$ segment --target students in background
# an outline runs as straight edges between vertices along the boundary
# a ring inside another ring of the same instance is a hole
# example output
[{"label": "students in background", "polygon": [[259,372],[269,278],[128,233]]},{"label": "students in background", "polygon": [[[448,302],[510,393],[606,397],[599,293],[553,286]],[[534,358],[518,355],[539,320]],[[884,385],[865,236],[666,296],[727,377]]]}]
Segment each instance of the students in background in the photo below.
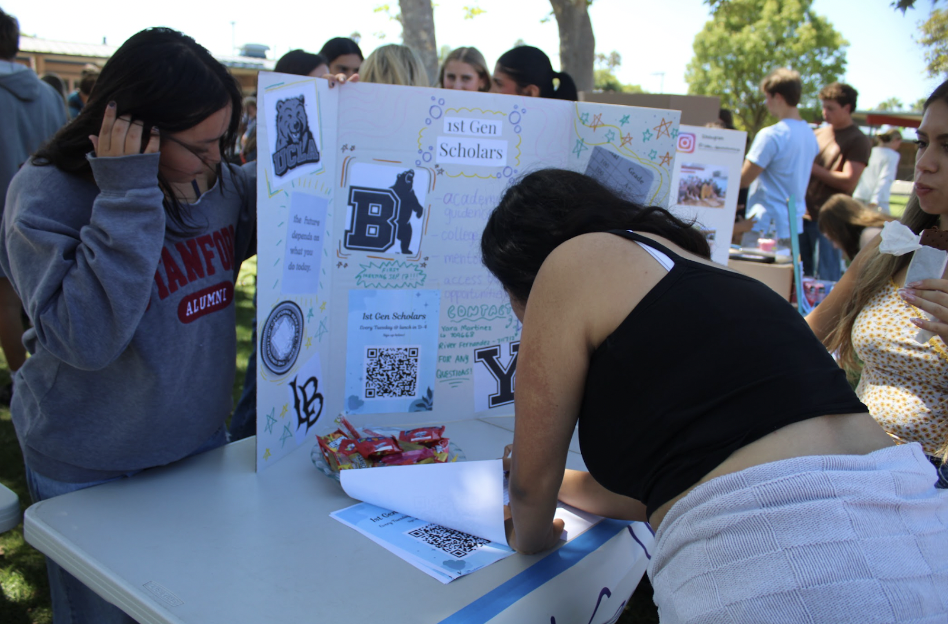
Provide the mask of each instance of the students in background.
[{"label": "students in background", "polygon": [[364,60],[359,72],[359,81],[367,83],[373,83],[428,87],[430,84],[423,63],[418,55],[410,47],[399,44],[389,44],[376,49]]},{"label": "students in background", "polygon": [[[574,81],[568,73],[554,71],[549,58],[542,50],[531,46],[518,46],[503,54],[497,62],[495,66],[491,91],[497,93],[549,98],[574,101],[578,99],[578,93]],[[558,81],[558,86],[554,86],[554,79]]]},{"label": "students in background", "polygon": [[438,82],[438,86],[449,89],[486,92],[490,90],[491,84],[491,77],[484,58],[480,51],[473,47],[459,47],[449,53],[441,67]]},{"label": "students in background", "polygon": [[[33,326],[23,337],[31,355],[17,373],[11,415],[25,459],[27,482],[34,502],[128,476],[222,445],[226,441],[225,422],[231,411],[236,351],[234,284],[241,262],[255,252],[256,166],[234,167],[224,157],[234,147],[241,114],[241,89],[227,69],[191,38],[171,29],[155,28],[134,34],[108,60],[84,109],[21,169],[11,182],[0,232],[0,265],[25,305]],[[54,620],[95,623],[130,622],[130,618],[48,560]]]},{"label": "students in background", "polygon": [[836,281],[840,278],[841,270],[840,252],[819,232],[818,221],[820,209],[827,199],[838,192],[852,195],[869,160],[871,145],[869,140],[852,120],[852,114],[856,109],[858,92],[850,85],[835,82],[822,88],[819,95],[822,105],[822,115],[827,124],[815,131],[819,149],[811,170],[811,177],[806,196],[807,215],[800,238],[800,251],[802,258],[804,274],[818,277],[825,280]]},{"label": "students in background", "polygon": [[357,43],[350,38],[336,37],[326,42],[320,51],[320,55],[324,57],[329,65],[329,73],[334,75],[343,74],[347,79],[360,72],[360,67],[364,59],[363,53]]},{"label": "students in background", "polygon": [[323,77],[329,73],[329,64],[326,58],[320,54],[315,54],[307,52],[301,49],[298,49],[287,52],[277,61],[274,71],[280,73],[314,77]]},{"label": "students in background", "polygon": [[[33,70],[15,61],[19,47],[19,24],[15,17],[0,10],[0,209],[5,210],[5,200],[9,184],[21,166],[37,149],[66,123],[66,110],[61,93],[39,78]],[[25,362],[27,353],[22,340],[24,332],[21,302],[7,275],[0,270],[0,344],[12,376]],[[14,385],[8,384],[0,389],[0,403],[9,405]]]},{"label": "students in background", "polygon": [[859,201],[845,194],[836,194],[824,203],[819,215],[819,229],[835,247],[843,252],[847,260],[853,260],[860,250],[867,246],[874,238],[880,234],[885,223],[893,219],[868,208]]},{"label": "students in background", "polygon": [[74,119],[82,109],[89,98],[100,72],[100,68],[92,64],[88,64],[82,69],[78,89],[69,95],[67,99],[67,103],[70,119]]},{"label": "students in background", "polygon": [[[948,619],[948,492],[934,488],[936,473],[917,444],[896,446],[860,404],[842,372],[796,311],[768,286],[711,262],[709,245],[699,231],[660,207],[645,207],[622,200],[592,178],[567,170],[542,170],[526,176],[506,191],[485,226],[481,244],[482,260],[510,296],[512,311],[523,323],[517,363],[515,435],[509,465],[510,545],[525,554],[543,551],[558,543],[564,525],[553,517],[558,500],[600,516],[649,522],[656,531],[648,571],[662,623],[932,621]],[[570,442],[577,425],[581,452],[588,472],[565,469]],[[749,341],[768,345],[751,359],[736,353],[732,345]]]},{"label": "students in background", "polygon": [[760,85],[768,111],[779,121],[757,133],[742,166],[740,187],[749,187],[746,214],[748,219],[757,221],[753,228],[761,236],[772,232],[780,239],[789,242],[791,231],[788,198],[794,197],[797,233],[801,233],[803,225],[804,200],[814,158],[818,151],[817,142],[807,122],[802,119],[798,107],[802,92],[802,81],[799,72],[786,68],[778,68],[764,78]]},{"label": "students in background", "polygon": [[[809,325],[848,372],[862,371],[855,392],[894,441],[901,443],[919,443],[941,473],[941,486],[948,486],[948,468],[942,464],[943,448],[948,437],[948,280],[928,279],[916,284],[905,284],[905,278],[913,253],[898,256],[880,253],[877,239],[861,250],[834,289],[807,318]],[[948,131],[948,82],[943,82],[928,98],[918,132],[919,146],[915,162],[915,187],[900,221],[917,234],[938,234],[932,229],[948,230],[948,153],[945,142]],[[919,327],[937,334],[922,344],[915,340]],[[933,322],[923,317],[922,310],[937,317]]]},{"label": "students in background", "polygon": [[867,204],[871,207],[877,207],[883,213],[887,215],[891,214],[889,206],[890,189],[896,177],[900,156],[899,149],[902,142],[901,133],[897,130],[891,130],[878,136],[882,144],[872,148],[868,164],[860,177],[859,182],[853,194],[855,198]]}]

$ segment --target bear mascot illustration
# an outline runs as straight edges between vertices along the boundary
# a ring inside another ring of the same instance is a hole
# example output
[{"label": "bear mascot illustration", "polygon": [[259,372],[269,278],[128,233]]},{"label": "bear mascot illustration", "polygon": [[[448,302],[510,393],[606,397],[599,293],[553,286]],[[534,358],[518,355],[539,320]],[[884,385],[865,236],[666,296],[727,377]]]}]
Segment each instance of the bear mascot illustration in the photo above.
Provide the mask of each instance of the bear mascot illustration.
[{"label": "bear mascot illustration", "polygon": [[401,245],[401,254],[411,255],[410,245],[412,237],[412,228],[409,221],[413,212],[419,219],[423,213],[423,208],[413,191],[414,170],[408,170],[397,175],[396,183],[391,187],[399,201],[398,213],[396,218],[397,230],[396,236]]},{"label": "bear mascot illustration", "polygon": [[303,95],[278,101],[276,107],[276,127],[277,133],[275,150],[272,156],[275,174],[281,176],[298,166],[309,163],[319,162],[320,157],[317,145],[310,128]]}]

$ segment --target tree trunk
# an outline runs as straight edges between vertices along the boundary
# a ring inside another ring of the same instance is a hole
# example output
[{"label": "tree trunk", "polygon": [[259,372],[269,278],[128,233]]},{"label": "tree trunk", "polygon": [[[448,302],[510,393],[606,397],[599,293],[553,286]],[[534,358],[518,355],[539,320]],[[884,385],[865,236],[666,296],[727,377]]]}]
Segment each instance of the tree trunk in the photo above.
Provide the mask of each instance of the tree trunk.
[{"label": "tree trunk", "polygon": [[399,0],[403,30],[403,43],[418,53],[425,66],[430,84],[434,85],[437,78],[439,68],[432,5],[431,0]]},{"label": "tree trunk", "polygon": [[592,91],[594,82],[595,40],[587,8],[587,0],[550,0],[558,26],[560,38],[560,54],[561,70],[569,73],[575,82],[578,91]]}]

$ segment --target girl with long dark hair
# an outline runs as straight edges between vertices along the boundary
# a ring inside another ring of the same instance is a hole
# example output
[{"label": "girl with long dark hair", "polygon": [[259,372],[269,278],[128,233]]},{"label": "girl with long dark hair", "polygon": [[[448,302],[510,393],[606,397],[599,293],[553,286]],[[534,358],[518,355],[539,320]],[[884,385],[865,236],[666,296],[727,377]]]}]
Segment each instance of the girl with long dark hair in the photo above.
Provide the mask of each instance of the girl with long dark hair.
[{"label": "girl with long dark hair", "polygon": [[[224,423],[231,411],[236,349],[234,284],[241,262],[255,251],[255,171],[252,164],[241,169],[227,164],[226,153],[233,148],[241,114],[241,92],[235,80],[201,45],[177,31],[155,27],[138,33],[125,42],[107,62],[84,109],[21,169],[11,184],[0,230],[0,263],[23,302],[34,327],[23,337],[31,356],[17,374],[11,413],[25,459],[28,485],[34,501],[114,480],[221,445],[226,441]],[[55,621],[116,622],[131,620],[48,560]]]},{"label": "girl with long dark hair", "polygon": [[[484,229],[481,245],[483,261],[508,292],[515,315],[524,323],[517,357],[514,444],[509,463],[510,545],[528,554],[555,546],[564,526],[553,519],[557,499],[601,516],[650,522],[657,535],[648,570],[662,623],[844,621],[930,619],[948,617],[948,493],[934,488],[935,472],[918,445],[895,446],[853,394],[845,376],[796,311],[767,285],[709,262],[709,247],[699,231],[660,208],[638,206],[620,199],[591,178],[570,171],[546,170],[527,175],[505,193]],[[571,437],[577,424],[581,451],[589,473],[564,469]],[[740,349],[741,344],[766,345],[749,356]]]},{"label": "girl with long dark hair", "polygon": [[[554,72],[549,57],[541,50],[531,46],[518,46],[503,54],[497,61],[494,72],[491,91],[497,93],[521,95],[574,101],[578,99],[578,91],[572,78],[567,72]],[[555,79],[559,85],[553,84]]]}]

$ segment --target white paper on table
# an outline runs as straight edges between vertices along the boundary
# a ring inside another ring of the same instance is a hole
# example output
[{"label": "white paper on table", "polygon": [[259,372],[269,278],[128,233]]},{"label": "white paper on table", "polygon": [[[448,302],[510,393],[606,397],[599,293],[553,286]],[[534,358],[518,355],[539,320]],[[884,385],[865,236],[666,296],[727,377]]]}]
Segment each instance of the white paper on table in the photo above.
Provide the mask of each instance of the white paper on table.
[{"label": "white paper on table", "polygon": [[[930,279],[941,279],[948,265],[948,253],[942,250],[926,246],[920,246],[915,252],[908,268],[904,284]],[[935,334],[929,330],[919,329],[915,337],[916,341],[920,344],[926,344]],[[930,321],[938,320],[930,312],[921,311],[922,315]]]},{"label": "white paper on table", "polygon": [[381,469],[343,470],[339,476],[344,490],[350,497],[452,529],[480,537],[501,544],[506,544],[503,503],[504,499],[502,459],[388,467]]}]

